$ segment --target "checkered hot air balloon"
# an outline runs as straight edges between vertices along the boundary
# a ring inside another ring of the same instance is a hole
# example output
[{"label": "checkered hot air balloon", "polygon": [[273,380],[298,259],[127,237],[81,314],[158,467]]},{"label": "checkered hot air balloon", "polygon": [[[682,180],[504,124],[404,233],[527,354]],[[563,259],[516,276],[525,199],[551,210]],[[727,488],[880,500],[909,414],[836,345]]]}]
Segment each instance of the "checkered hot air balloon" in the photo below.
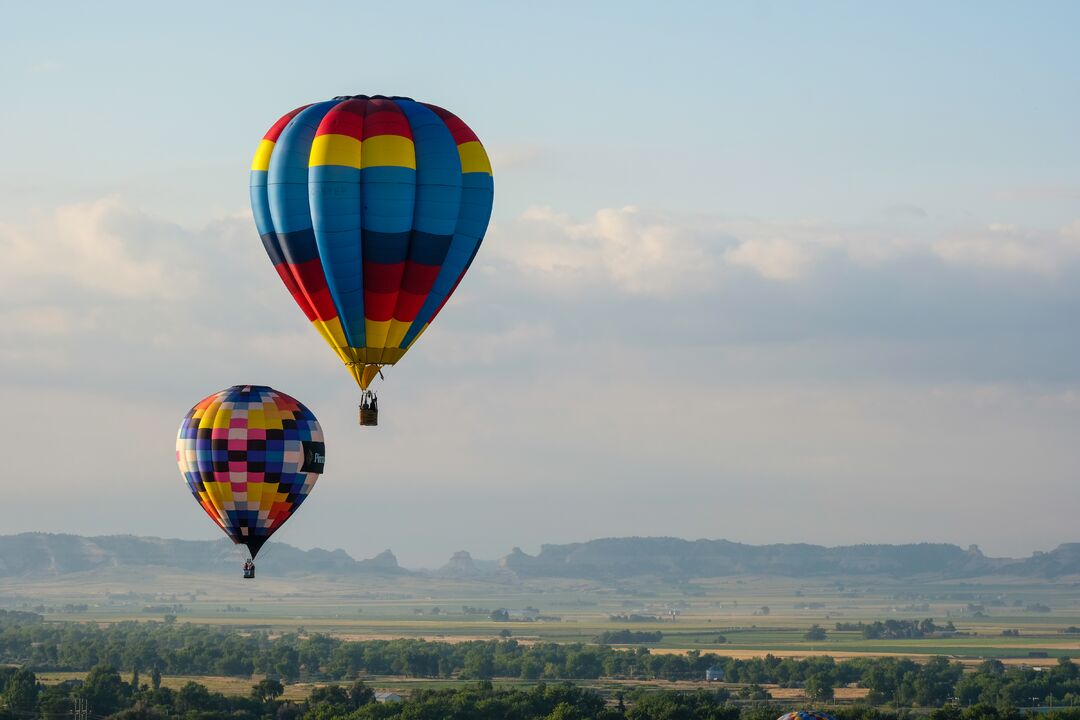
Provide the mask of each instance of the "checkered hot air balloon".
[{"label": "checkered hot air balloon", "polygon": [[270,536],[287,521],[308,496],[324,467],[325,449],[322,429],[311,411],[292,397],[266,386],[237,385],[204,398],[187,413],[179,428],[176,445],[176,456],[179,468],[196,500],[215,523],[236,543],[247,547],[253,560]]},{"label": "checkered hot air balloon", "polygon": [[395,365],[434,319],[468,270],[485,234],[493,204],[493,181],[490,161],[476,135],[457,117],[444,109],[407,98],[357,95],[339,97],[299,108],[280,118],[262,138],[252,164],[250,191],[254,218],[268,256],[291,295],[364,391],[365,404],[372,399],[368,387],[384,366]]}]

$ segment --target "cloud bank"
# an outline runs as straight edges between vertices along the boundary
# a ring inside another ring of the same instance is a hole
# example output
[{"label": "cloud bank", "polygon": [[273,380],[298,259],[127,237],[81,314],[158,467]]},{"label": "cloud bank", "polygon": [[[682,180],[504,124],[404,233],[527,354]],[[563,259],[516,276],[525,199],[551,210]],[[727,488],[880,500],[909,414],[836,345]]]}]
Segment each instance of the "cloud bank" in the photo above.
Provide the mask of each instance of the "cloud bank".
[{"label": "cloud bank", "polygon": [[[773,221],[657,212],[635,207],[605,208],[583,218],[539,207],[495,223],[469,277],[424,339],[390,375],[383,391],[386,423],[377,433],[357,434],[354,387],[281,287],[243,212],[196,228],[139,213],[117,197],[63,207],[28,224],[0,227],[0,252],[13,261],[0,266],[0,367],[6,406],[20,408],[0,421],[0,435],[25,452],[10,453],[12,474],[35,479],[0,515],[5,528],[213,536],[172,465],[172,438],[181,415],[199,398],[234,382],[267,382],[299,396],[319,414],[328,433],[328,475],[283,538],[301,545],[342,546],[364,556],[390,545],[410,564],[441,562],[442,547],[467,547],[483,557],[515,545],[623,534],[666,534],[771,541],[839,542],[937,540],[981,543],[991,552],[1017,553],[1071,539],[1080,409],[1080,346],[1076,331],[1080,224],[1048,229],[1004,225],[961,227],[908,209],[856,226],[820,221]],[[1047,501],[1036,523],[1012,513],[1035,490]],[[408,527],[378,507],[408,508]],[[839,515],[845,523],[806,524],[806,517]]]}]

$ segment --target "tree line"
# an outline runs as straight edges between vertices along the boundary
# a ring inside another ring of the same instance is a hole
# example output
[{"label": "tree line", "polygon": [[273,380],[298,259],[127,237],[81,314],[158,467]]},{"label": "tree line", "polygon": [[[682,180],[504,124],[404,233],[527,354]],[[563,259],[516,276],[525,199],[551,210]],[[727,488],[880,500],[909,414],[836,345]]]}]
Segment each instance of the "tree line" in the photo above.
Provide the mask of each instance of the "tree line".
[{"label": "tree line", "polygon": [[865,623],[837,622],[836,631],[860,631],[865,639],[918,639],[934,633],[943,632],[956,632],[955,625],[950,621],[943,625],[939,625],[929,618],[921,620],[906,620],[890,619]]},{"label": "tree line", "polygon": [[[304,701],[282,700],[282,683],[268,679],[255,684],[247,696],[231,696],[211,691],[198,682],[188,682],[176,691],[162,686],[159,673],[144,681],[137,672],[126,681],[116,669],[101,665],[91,670],[84,681],[70,681],[48,686],[40,684],[31,670],[0,667],[0,720],[23,720],[71,717],[78,701],[89,720],[449,720],[772,720],[788,708],[764,703],[732,704],[727,690],[649,691],[639,688],[610,697],[568,683],[535,685],[529,688],[496,688],[488,680],[459,688],[414,691],[400,702],[377,703],[374,691],[362,682],[314,688]],[[967,708],[952,704],[929,711],[928,720],[1029,720],[1037,716],[1012,706],[974,705]],[[838,720],[906,720],[909,711],[859,705],[830,709]],[[1046,720],[1080,720],[1080,708],[1065,708],[1038,715]]]},{"label": "tree line", "polygon": [[198,625],[124,622],[104,627],[91,623],[0,622],[0,664],[13,664],[34,670],[85,671],[101,666],[145,673],[249,677],[256,673],[288,682],[304,679],[345,680],[388,675],[469,680],[510,679],[543,680],[617,678],[673,680],[703,679],[706,668],[720,667],[727,682],[749,685],[777,684],[782,687],[802,687],[813,700],[829,701],[838,686],[856,685],[869,689],[869,703],[932,707],[945,705],[953,698],[962,705],[982,703],[1003,707],[1035,704],[1080,705],[1080,668],[1065,657],[1046,670],[1006,666],[988,659],[973,673],[965,674],[961,665],[939,656],[923,663],[901,658],[856,658],[838,662],[828,656],[799,659],[771,657],[741,659],[694,651],[683,654],[653,654],[645,647],[622,649],[605,645],[541,643],[523,645],[512,639],[450,643],[409,639],[348,641],[320,634],[291,633],[271,638],[267,632]]}]

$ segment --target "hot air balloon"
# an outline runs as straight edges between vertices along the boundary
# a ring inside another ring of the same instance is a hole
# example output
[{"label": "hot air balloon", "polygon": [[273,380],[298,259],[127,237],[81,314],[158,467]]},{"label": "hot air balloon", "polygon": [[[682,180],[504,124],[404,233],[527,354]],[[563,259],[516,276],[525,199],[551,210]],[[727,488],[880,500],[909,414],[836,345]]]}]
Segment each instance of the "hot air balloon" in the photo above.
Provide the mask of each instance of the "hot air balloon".
[{"label": "hot air balloon", "polygon": [[359,95],[338,97],[298,108],[280,118],[261,140],[252,163],[250,193],[255,222],[269,258],[295,300],[362,389],[360,424],[377,424],[377,401],[369,386],[385,366],[396,364],[439,313],[471,264],[487,228],[493,201],[493,180],[489,159],[477,136],[459,118],[444,109],[407,98]]},{"label": "hot air balloon", "polygon": [[311,411],[292,397],[266,386],[236,385],[204,398],[187,413],[179,428],[176,445],[177,464],[195,498],[210,517],[237,545],[245,545],[251,556],[245,564],[244,577],[254,577],[254,559],[263,545],[292,515],[307,497],[324,468],[325,448],[321,427]]},{"label": "hot air balloon", "polygon": [[818,711],[793,711],[781,715],[777,720],[836,720],[831,715]]}]

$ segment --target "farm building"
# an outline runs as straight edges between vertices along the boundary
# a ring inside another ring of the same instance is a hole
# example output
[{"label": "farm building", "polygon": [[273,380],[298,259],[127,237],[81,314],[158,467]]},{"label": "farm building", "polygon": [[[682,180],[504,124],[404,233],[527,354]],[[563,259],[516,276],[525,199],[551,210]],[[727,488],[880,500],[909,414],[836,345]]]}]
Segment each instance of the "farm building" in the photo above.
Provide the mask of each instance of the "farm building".
[{"label": "farm building", "polygon": [[706,669],[705,677],[706,681],[723,681],[724,677],[724,671],[720,666],[714,665]]},{"label": "farm building", "polygon": [[396,702],[400,702],[403,700],[402,696],[393,692],[384,691],[380,692],[375,692],[375,700],[380,703]]}]

